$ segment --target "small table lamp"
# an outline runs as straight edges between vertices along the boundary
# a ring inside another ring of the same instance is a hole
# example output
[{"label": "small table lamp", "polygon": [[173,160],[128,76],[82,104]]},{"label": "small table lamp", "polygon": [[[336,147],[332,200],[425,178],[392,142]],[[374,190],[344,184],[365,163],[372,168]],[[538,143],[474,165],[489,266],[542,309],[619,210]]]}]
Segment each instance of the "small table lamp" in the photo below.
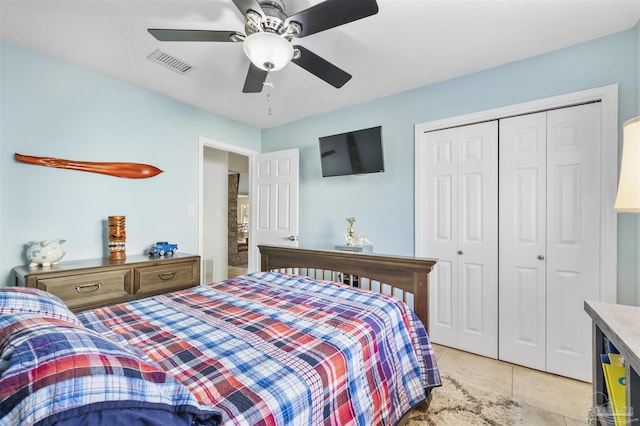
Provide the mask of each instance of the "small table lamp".
[{"label": "small table lamp", "polygon": [[623,147],[620,176],[618,190],[614,208],[615,211],[623,213],[640,213],[640,116],[625,122],[623,126]]}]

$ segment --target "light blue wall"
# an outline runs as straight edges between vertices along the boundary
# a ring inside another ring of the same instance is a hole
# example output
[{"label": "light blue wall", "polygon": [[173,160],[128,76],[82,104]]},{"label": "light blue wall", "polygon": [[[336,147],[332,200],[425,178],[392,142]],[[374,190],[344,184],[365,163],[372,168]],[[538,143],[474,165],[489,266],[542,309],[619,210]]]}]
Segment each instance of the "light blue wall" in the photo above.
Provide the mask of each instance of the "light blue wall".
[{"label": "light blue wall", "polygon": [[[106,222],[108,215],[126,215],[127,254],[141,254],[154,241],[164,239],[179,243],[180,251],[196,253],[198,249],[198,216],[188,216],[188,206],[198,207],[198,137],[202,136],[256,151],[260,151],[260,131],[91,71],[26,50],[6,42],[0,42],[1,103],[0,142],[0,286],[6,282],[13,266],[25,263],[24,244],[29,241],[56,238],[65,238],[66,260],[106,257]],[[90,173],[28,165],[13,160],[15,153],[89,161],[117,161],[147,163],[163,169],[164,173],[149,179],[125,179]]]},{"label": "light blue wall", "polygon": [[[346,217],[356,216],[356,232],[366,235],[373,243],[376,252],[403,255],[414,255],[414,125],[442,118],[465,114],[616,83],[619,84],[619,123],[635,116],[638,93],[638,36],[636,28],[572,47],[460,78],[424,87],[263,131],[261,149],[265,152],[294,147],[300,147],[300,245],[330,249],[342,241],[347,226]],[[382,124],[386,170],[381,174],[327,178],[321,177],[317,137]],[[626,256],[636,253],[635,216],[619,215],[620,250],[626,255],[619,262],[619,301],[634,304],[639,291],[636,276],[635,256]],[[398,78],[402,78],[402,71],[398,69]]]},{"label": "light blue wall", "polygon": [[[266,152],[298,146],[301,152],[300,231],[301,245],[329,248],[342,241],[349,216],[356,216],[356,231],[367,236],[380,253],[412,255],[414,244],[414,124],[615,83],[619,84],[619,124],[640,112],[640,29],[636,28],[566,49],[464,77],[436,84],[263,131],[231,121],[107,77],[0,41],[0,285],[6,281],[13,266],[24,263],[24,242],[55,237],[66,238],[67,260],[105,256],[105,219],[113,214],[127,215],[127,254],[141,253],[156,238],[179,242],[182,251],[197,252],[197,217],[186,214],[189,205],[197,206],[197,181],[198,135],[254,150]],[[387,172],[364,176],[321,178],[317,140],[319,136],[382,124]],[[152,179],[135,180],[27,165],[13,161],[13,153],[93,161],[126,161],[150,163],[165,171]],[[619,214],[619,301],[640,304],[640,288],[636,264],[640,264],[638,216]]]}]

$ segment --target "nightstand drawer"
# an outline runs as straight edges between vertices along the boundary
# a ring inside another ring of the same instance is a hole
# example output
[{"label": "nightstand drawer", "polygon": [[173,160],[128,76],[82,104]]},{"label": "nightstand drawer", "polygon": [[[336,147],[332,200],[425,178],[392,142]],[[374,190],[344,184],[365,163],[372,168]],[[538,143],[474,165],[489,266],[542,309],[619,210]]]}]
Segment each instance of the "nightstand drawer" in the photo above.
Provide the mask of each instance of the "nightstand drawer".
[{"label": "nightstand drawer", "polygon": [[86,309],[96,306],[103,306],[111,303],[115,303],[131,295],[132,291],[131,269],[123,269],[104,272],[100,272],[51,278],[38,279],[38,288],[45,290],[60,297],[67,305],[71,309],[75,311]]},{"label": "nightstand drawer", "polygon": [[160,293],[192,287],[199,284],[199,262],[186,261],[184,262],[178,262],[168,265],[164,265],[145,267],[139,267],[135,269],[135,278],[134,282],[135,294],[137,296],[144,294],[153,294]]}]

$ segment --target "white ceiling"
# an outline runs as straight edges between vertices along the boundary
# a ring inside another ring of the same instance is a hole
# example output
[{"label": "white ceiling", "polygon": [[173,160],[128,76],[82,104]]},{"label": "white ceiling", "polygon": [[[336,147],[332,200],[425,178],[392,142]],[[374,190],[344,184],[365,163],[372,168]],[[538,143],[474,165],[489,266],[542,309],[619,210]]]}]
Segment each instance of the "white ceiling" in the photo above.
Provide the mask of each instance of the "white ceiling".
[{"label": "white ceiling", "polygon": [[[243,31],[243,18],[231,0],[0,0],[0,34],[4,40],[105,74],[211,112],[259,128],[268,128],[310,116],[493,67],[631,28],[640,20],[640,0],[500,0],[378,0],[379,14],[300,39],[296,42],[350,73],[354,78],[340,89],[336,89],[294,64],[272,74],[266,81],[274,83],[269,101],[266,88],[261,94],[243,94],[242,89],[249,64],[240,43],[159,42],[147,32],[147,28],[205,29]],[[146,59],[158,48],[196,68],[183,75]],[[289,15],[315,4],[320,0],[284,0]]]}]

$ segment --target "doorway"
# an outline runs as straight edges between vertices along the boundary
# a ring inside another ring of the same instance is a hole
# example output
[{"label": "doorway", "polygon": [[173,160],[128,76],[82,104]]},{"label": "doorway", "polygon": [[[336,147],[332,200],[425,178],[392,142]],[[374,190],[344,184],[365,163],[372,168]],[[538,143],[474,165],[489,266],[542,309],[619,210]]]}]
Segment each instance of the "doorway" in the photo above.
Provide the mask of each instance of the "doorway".
[{"label": "doorway", "polygon": [[298,224],[299,150],[295,148],[261,154],[257,152],[205,138],[199,137],[199,194],[198,227],[199,242],[198,253],[201,257],[201,275],[203,284],[228,279],[229,205],[228,187],[229,175],[229,158],[235,154],[245,157],[248,163],[248,198],[250,202],[247,257],[248,255],[247,272],[259,271],[260,265],[258,244],[272,244],[298,246]]},{"label": "doorway", "polygon": [[[250,196],[251,166],[255,152],[206,138],[199,137],[199,154],[200,167],[199,180],[199,253],[202,259],[202,282],[207,283],[221,281],[245,273],[251,269],[250,218],[249,204]],[[244,255],[238,256],[238,251],[244,251]],[[244,238],[244,246],[239,239]],[[243,222],[245,212],[247,220]],[[246,227],[237,224],[244,225],[246,221]]]},{"label": "doorway", "polygon": [[227,243],[228,251],[227,255],[228,261],[228,274],[227,278],[231,278],[241,275],[246,274],[248,270],[248,256],[250,227],[250,219],[249,174],[249,162],[247,156],[230,152],[228,155],[228,207],[227,212],[228,222]]}]

